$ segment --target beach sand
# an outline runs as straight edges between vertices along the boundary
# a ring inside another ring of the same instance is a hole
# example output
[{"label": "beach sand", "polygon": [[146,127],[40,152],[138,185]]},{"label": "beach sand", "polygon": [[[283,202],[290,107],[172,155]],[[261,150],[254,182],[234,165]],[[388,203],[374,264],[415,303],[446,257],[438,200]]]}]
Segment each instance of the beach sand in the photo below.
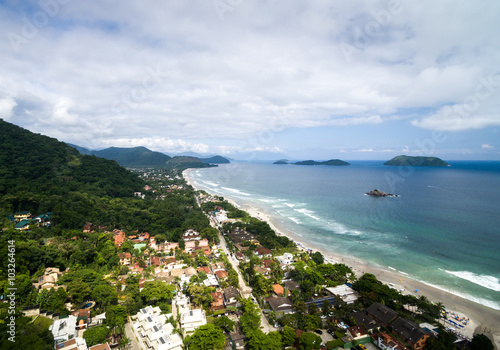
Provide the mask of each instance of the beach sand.
[{"label": "beach sand", "polygon": [[[321,247],[316,247],[312,246],[301,237],[294,234],[282,226],[268,214],[261,209],[248,205],[239,205],[231,199],[224,196],[226,200],[240,209],[244,210],[254,217],[267,222],[277,234],[286,236],[295,242],[302,249],[310,249],[314,251],[320,251],[328,261],[333,263],[337,262],[345,264],[351,268],[358,278],[364,273],[370,273],[374,275],[381,281],[398,289],[404,289],[403,293],[410,293],[417,296],[423,295],[433,302],[442,302],[449,314],[453,313],[458,314],[460,318],[464,317],[469,320],[469,324],[463,328],[458,328],[447,322],[443,323],[445,327],[452,327],[465,337],[472,338],[475,333],[483,333],[493,340],[496,349],[500,349],[500,311],[482,305],[413,279],[406,275],[391,270],[387,270],[368,264],[357,257],[351,256],[333,255],[324,251]],[[184,177],[189,184],[195,188],[189,178],[190,168],[183,173]]]}]

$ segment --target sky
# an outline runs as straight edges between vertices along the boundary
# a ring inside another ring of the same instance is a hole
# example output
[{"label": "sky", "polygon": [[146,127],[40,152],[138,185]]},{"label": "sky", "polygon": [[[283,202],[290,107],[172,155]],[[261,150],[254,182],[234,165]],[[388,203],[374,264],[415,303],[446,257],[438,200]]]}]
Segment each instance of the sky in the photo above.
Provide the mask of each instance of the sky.
[{"label": "sky", "polygon": [[0,118],[34,132],[91,149],[144,146],[168,154],[187,152],[228,155],[253,152],[292,159],[389,159],[399,154],[436,156],[449,160],[500,160],[500,3],[495,0],[476,2],[458,0],[428,1],[403,0],[377,1],[218,0],[110,1],[42,0],[36,1],[0,0]]}]

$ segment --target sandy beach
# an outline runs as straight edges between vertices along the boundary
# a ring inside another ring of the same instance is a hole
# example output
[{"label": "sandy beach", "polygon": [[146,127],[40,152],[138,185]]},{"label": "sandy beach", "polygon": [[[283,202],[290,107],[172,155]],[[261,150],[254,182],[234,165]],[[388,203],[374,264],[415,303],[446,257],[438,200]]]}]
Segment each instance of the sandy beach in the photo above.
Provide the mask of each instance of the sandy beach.
[{"label": "sandy beach", "polygon": [[[423,295],[435,303],[442,302],[448,313],[448,319],[452,319],[452,314],[456,314],[461,319],[468,320],[468,324],[461,328],[449,322],[445,322],[443,326],[453,328],[458,333],[471,339],[475,333],[482,333],[494,340],[495,348],[500,350],[500,311],[485,306],[413,279],[394,270],[386,270],[368,264],[355,256],[343,256],[326,252],[320,247],[311,246],[308,242],[283,227],[275,220],[261,209],[248,205],[239,205],[229,198],[223,197],[240,209],[244,210],[254,217],[267,222],[277,234],[286,236],[295,242],[300,249],[306,249],[314,251],[320,251],[328,262],[334,263],[336,262],[343,263],[352,268],[358,278],[364,273],[374,274],[379,280],[405,293],[410,293],[417,296]],[[182,173],[187,182],[195,188],[189,178],[190,168]]]}]

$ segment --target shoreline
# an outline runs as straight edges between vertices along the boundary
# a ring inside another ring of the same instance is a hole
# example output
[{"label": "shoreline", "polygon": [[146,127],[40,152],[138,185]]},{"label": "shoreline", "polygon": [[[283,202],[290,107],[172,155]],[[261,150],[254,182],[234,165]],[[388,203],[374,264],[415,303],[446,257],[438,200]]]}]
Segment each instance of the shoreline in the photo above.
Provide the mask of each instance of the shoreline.
[{"label": "shoreline", "polygon": [[[240,209],[245,211],[250,215],[269,224],[276,234],[286,236],[296,244],[298,249],[321,252],[328,263],[342,263],[350,267],[358,278],[364,273],[371,273],[376,276],[378,280],[399,290],[404,289],[403,294],[411,293],[417,296],[423,295],[433,302],[442,302],[449,314],[454,313],[469,320],[469,324],[463,328],[459,328],[446,321],[444,326],[453,328],[466,337],[471,338],[477,333],[483,333],[493,340],[495,348],[499,350],[500,336],[500,311],[490,308],[421,281],[416,280],[395,270],[387,270],[381,267],[370,264],[354,256],[346,256],[336,253],[328,253],[319,247],[315,247],[296,234],[285,228],[274,218],[262,209],[247,203],[240,205],[230,198],[223,196],[226,200]],[[194,169],[187,169],[182,174],[187,183],[197,190],[188,175]]]}]

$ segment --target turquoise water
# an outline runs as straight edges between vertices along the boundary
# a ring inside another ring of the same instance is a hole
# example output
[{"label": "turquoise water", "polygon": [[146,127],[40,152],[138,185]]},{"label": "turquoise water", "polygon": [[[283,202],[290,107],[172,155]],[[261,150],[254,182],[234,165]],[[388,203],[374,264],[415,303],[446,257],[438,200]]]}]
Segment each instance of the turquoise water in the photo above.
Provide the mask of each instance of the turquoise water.
[{"label": "turquoise water", "polygon": [[[382,268],[396,270],[411,277],[490,307],[500,310],[500,162],[455,162],[446,168],[413,167],[405,168],[383,166],[381,162],[359,161],[344,167],[278,165],[251,163],[239,163],[192,171],[190,177],[195,186],[231,199],[240,205],[248,204],[258,207],[269,214],[284,227],[298,235],[312,246],[334,254],[351,255]],[[375,188],[400,195],[395,198],[374,198],[363,194]]]}]

